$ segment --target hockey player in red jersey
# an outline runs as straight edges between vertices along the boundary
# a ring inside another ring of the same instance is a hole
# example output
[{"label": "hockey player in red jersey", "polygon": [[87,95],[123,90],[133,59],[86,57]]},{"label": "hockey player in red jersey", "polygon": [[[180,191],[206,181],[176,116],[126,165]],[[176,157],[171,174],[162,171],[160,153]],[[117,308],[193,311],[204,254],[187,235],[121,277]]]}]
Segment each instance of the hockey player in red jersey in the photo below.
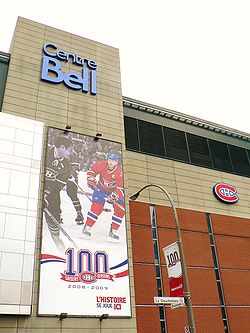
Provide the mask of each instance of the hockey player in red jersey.
[{"label": "hockey player in red jersey", "polygon": [[107,160],[102,160],[97,162],[92,165],[87,173],[87,185],[93,189],[92,204],[87,216],[87,220],[82,232],[84,238],[90,238],[92,228],[103,210],[105,202],[113,204],[114,211],[109,233],[109,237],[114,240],[119,240],[117,232],[122,222],[125,213],[124,202],[124,194],[123,187],[124,189],[122,170],[118,165],[119,159],[117,153],[107,153]]}]

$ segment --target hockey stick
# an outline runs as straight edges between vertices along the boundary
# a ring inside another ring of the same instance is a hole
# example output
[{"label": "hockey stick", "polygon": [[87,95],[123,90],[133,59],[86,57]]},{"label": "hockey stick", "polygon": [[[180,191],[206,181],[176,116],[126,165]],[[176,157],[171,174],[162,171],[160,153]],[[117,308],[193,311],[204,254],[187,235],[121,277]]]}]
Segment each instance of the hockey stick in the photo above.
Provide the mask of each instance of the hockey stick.
[{"label": "hockey stick", "polygon": [[117,208],[118,206],[121,210],[125,211],[125,208],[116,201],[114,199],[112,203],[107,201],[107,198],[109,197],[105,197],[105,201],[111,204],[117,205]]},{"label": "hockey stick", "polygon": [[44,208],[44,213],[46,213],[56,225],[62,232],[66,237],[72,244],[78,251],[79,249],[79,248],[72,238],[70,236],[57,220],[47,208]]},{"label": "hockey stick", "polygon": [[[76,182],[73,180],[71,180],[78,188],[82,193],[83,194],[87,197],[90,202],[92,203],[92,201],[87,192],[83,190],[81,186]],[[106,212],[111,212],[111,209],[105,208],[102,210]]]},{"label": "hockey stick", "polygon": [[83,194],[87,197],[87,198],[92,204],[92,201],[87,192],[83,190],[79,184],[74,180],[72,179],[73,180],[69,180],[71,181],[75,184],[82,193]]},{"label": "hockey stick", "polygon": [[125,207],[124,207],[117,202],[115,200],[114,204],[116,205],[121,209],[125,211]]},{"label": "hockey stick", "polygon": [[[71,180],[79,189],[88,199],[92,204],[92,202],[91,198],[88,196],[87,192],[84,191],[78,183],[73,180]],[[125,210],[125,208],[119,204],[119,203],[114,200],[113,203],[110,204],[116,204],[120,209]],[[104,208],[103,211],[110,212],[111,210],[112,209]],[[108,196],[106,196],[105,199],[106,203],[108,201],[106,200]]]}]

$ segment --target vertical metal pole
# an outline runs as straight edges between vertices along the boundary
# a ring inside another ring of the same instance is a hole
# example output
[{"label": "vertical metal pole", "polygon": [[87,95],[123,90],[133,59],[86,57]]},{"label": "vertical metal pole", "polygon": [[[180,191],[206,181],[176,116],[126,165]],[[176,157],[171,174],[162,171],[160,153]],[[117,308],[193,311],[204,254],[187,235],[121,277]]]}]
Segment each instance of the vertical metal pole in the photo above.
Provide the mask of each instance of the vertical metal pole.
[{"label": "vertical metal pole", "polygon": [[136,200],[141,192],[145,189],[149,187],[156,187],[162,190],[168,198],[171,204],[173,210],[175,226],[176,228],[177,238],[177,242],[179,250],[181,263],[184,287],[184,297],[186,305],[187,312],[188,322],[190,333],[196,333],[196,331],[193,313],[190,291],[187,273],[185,260],[183,248],[182,241],[179,224],[176,208],[174,203],[171,197],[167,191],[166,192],[165,188],[160,185],[154,184],[149,184],[145,186],[134,195],[132,195],[129,199]]}]

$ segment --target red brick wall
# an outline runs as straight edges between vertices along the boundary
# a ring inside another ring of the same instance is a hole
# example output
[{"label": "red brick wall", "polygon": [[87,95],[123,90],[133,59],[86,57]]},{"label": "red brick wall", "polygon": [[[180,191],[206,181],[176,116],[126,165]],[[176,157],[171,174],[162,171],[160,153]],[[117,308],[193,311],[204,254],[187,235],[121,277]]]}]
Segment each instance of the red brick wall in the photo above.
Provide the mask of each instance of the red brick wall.
[{"label": "red brick wall", "polygon": [[249,257],[250,249],[250,238],[237,237],[225,236],[215,235],[215,241],[218,259],[219,261],[219,267],[224,268],[250,269],[250,261]]},{"label": "red brick wall", "polygon": [[[249,258],[250,248],[250,220],[214,214],[210,214],[214,233],[216,249],[219,263],[222,283],[228,315],[231,333],[250,332],[250,308],[241,306],[250,306],[250,262]],[[206,214],[202,212],[198,212],[191,210],[177,209],[180,226],[190,288],[197,333],[225,333],[221,313],[219,297],[207,225]],[[138,202],[130,202],[132,244],[135,284],[135,297],[138,333],[155,333],[161,332],[160,327],[159,307],[153,304],[153,297],[157,295],[157,289],[154,259],[154,252],[150,219],[149,205]],[[176,241],[176,231],[171,207],[155,206],[161,269],[163,285],[163,296],[169,296],[169,287],[166,263],[162,249],[166,246]],[[169,305],[165,306],[167,318],[166,318],[168,333],[184,332],[184,327],[187,323],[186,308],[179,308],[171,310]]]},{"label": "red brick wall", "polygon": [[207,226],[207,222],[205,213],[201,212],[197,212],[192,210],[177,208],[177,213],[180,226],[181,229],[188,230],[204,232],[208,232]]},{"label": "red brick wall", "polygon": [[148,226],[136,225],[131,224],[131,235],[132,239],[133,257],[133,261],[136,262],[154,263],[154,253],[153,249],[152,232],[151,227]]},{"label": "red brick wall", "polygon": [[229,320],[230,326],[230,333],[246,333],[250,332],[250,308],[243,308],[237,307],[239,308],[227,308],[227,312]]},{"label": "red brick wall", "polygon": [[137,325],[137,329],[138,333],[161,333],[159,317],[159,311],[158,306],[153,306],[143,307],[137,306],[136,309]]},{"label": "red brick wall", "polygon": [[[198,333],[223,333],[225,332],[223,324],[221,317],[221,311],[219,307],[209,307],[204,308],[200,307],[201,308],[194,308],[193,310],[195,319],[196,331]],[[179,332],[184,333],[184,328],[188,322],[185,308],[178,308],[172,310],[168,307],[166,310],[167,318],[167,323],[168,333],[175,333]]]},{"label": "red brick wall", "polygon": [[173,212],[172,208],[163,206],[157,206],[155,207],[156,213],[157,225],[158,227],[171,228],[175,228],[175,225]]},{"label": "red brick wall", "polygon": [[246,305],[250,307],[250,270],[246,271],[232,270],[222,270],[221,272],[221,276],[224,293],[225,301],[226,305]]},{"label": "red brick wall", "polygon": [[149,304],[153,305],[154,303],[154,296],[157,296],[156,276],[155,271],[155,265],[148,265],[138,264],[134,263],[134,282],[136,287],[135,288],[135,294],[136,304]]},{"label": "red brick wall", "polygon": [[215,214],[211,214],[210,216],[213,228],[216,248],[222,283],[230,330],[231,333],[246,332],[250,331],[250,262],[249,258],[250,248],[250,220],[241,218],[234,217]]},{"label": "red brick wall", "polygon": [[[215,308],[213,307],[204,307],[202,308],[194,308],[194,313],[196,328],[196,332],[199,333],[223,333],[225,332],[221,314],[221,311],[220,307]],[[243,333],[243,331],[239,331],[239,333],[241,332]]]},{"label": "red brick wall", "polygon": [[130,219],[132,224],[138,224],[151,226],[150,217],[149,205],[148,204],[134,201],[131,201],[129,202],[130,206]]},{"label": "red brick wall", "polygon": [[167,306],[166,309],[165,314],[166,312],[166,318],[168,333],[175,333],[179,332],[184,333],[184,328],[188,323],[187,314],[186,309],[182,307],[174,309],[171,309],[170,306]]},{"label": "red brick wall", "polygon": [[250,237],[250,220],[248,219],[235,217],[220,215],[215,214],[211,214],[211,219],[213,227],[213,232],[216,234],[221,234],[230,235],[241,236]]},{"label": "red brick wall", "polygon": [[[177,208],[177,213],[179,224],[181,229],[186,230],[199,231],[208,232],[207,225],[206,217],[205,213],[201,212],[196,212],[196,211]],[[175,225],[173,212],[172,208],[168,207],[160,206],[156,206],[156,213],[157,223],[158,227],[167,228],[175,228]]]}]

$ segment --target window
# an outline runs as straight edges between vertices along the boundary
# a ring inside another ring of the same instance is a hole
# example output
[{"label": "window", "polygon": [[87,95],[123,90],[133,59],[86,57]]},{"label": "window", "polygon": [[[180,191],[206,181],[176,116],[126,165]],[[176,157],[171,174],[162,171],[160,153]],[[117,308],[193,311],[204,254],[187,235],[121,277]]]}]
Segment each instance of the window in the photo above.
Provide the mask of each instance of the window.
[{"label": "window", "polygon": [[152,154],[160,156],[165,156],[164,144],[163,142],[162,127],[159,125],[139,120],[138,122],[139,126],[139,134],[141,150],[143,152]]},{"label": "window", "polygon": [[189,159],[187,145],[185,134],[185,132],[165,127],[163,128],[165,143],[166,149],[166,153],[167,157],[172,158],[177,160],[189,162]]},{"label": "window", "polygon": [[247,151],[245,149],[238,147],[230,145],[229,144],[229,149],[231,157],[234,170],[234,172],[240,174],[250,176],[250,167],[247,155]]},{"label": "window", "polygon": [[202,137],[191,134],[187,134],[188,143],[189,147],[191,162],[198,165],[210,167],[212,166],[211,159],[209,153],[209,151],[207,139]]},{"label": "window", "polygon": [[207,224],[210,238],[210,243],[212,254],[216,279],[218,291],[219,299],[220,301],[222,318],[225,329],[225,333],[229,333],[228,326],[228,319],[227,317],[226,306],[223,291],[223,287],[220,272],[220,268],[218,263],[218,259],[216,249],[216,247],[212,225],[211,215],[208,213],[206,213]]},{"label": "window", "polygon": [[126,145],[128,149],[139,151],[139,140],[138,136],[137,119],[126,117],[124,118],[125,131],[125,135]]},{"label": "window", "polygon": [[214,168],[221,170],[226,171],[232,172],[232,166],[230,158],[227,144],[212,140],[209,140],[209,145],[212,159]]},{"label": "window", "polygon": [[171,128],[165,127],[152,123],[129,117],[124,117],[125,129],[126,148],[135,151],[147,154],[154,155],[179,161],[193,164],[210,168],[217,170],[223,171],[250,177],[250,150],[228,144],[218,141],[209,139],[182,131]]},{"label": "window", "polygon": [[[157,295],[160,297],[164,296],[163,295],[163,283],[161,275],[160,261],[159,246],[159,242],[157,232],[157,228],[156,213],[155,206],[151,205],[153,206],[150,206],[150,216],[151,222],[152,234],[154,246],[154,259],[156,276],[157,290]],[[166,320],[165,309],[163,305],[159,305],[159,315],[160,319],[161,333],[166,333]]]},{"label": "window", "polygon": [[0,112],[1,110],[3,100],[5,87],[7,78],[7,75],[9,63],[9,55],[6,54],[6,56],[1,54],[0,55]]}]

